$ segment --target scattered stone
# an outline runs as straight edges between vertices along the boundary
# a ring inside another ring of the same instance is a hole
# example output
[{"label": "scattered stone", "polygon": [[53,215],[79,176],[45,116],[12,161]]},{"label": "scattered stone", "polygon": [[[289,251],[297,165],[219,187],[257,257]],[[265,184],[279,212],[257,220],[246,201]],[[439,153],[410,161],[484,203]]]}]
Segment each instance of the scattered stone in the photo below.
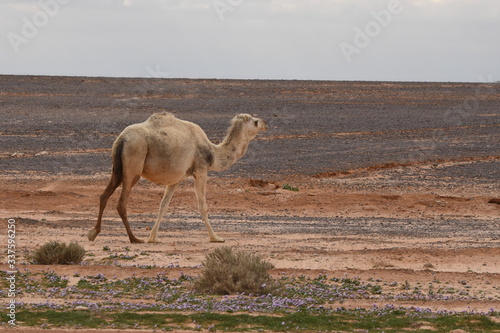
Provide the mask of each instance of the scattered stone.
[{"label": "scattered stone", "polygon": [[500,206],[500,198],[494,198],[490,200],[489,199],[488,203],[497,204],[499,204]]},{"label": "scattered stone", "polygon": [[78,306],[74,308],[76,309],[74,310],[88,310],[88,307],[82,306]]}]

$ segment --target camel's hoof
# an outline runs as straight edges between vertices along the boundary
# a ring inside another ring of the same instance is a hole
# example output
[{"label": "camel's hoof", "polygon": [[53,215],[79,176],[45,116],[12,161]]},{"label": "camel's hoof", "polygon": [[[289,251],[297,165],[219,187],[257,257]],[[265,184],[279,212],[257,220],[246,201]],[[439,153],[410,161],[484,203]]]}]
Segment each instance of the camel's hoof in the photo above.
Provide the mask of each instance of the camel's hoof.
[{"label": "camel's hoof", "polygon": [[148,239],[147,243],[159,243],[161,242],[157,239],[159,238],[150,239],[152,238]]},{"label": "camel's hoof", "polygon": [[135,244],[144,243],[144,241],[136,238],[132,239],[130,239],[130,242]]},{"label": "camel's hoof", "polygon": [[217,238],[215,239],[211,239],[210,242],[217,243],[224,243],[225,241],[225,239],[221,238]]},{"label": "camel's hoof", "polygon": [[95,229],[90,229],[87,236],[90,241],[94,241],[98,234],[97,230]]}]

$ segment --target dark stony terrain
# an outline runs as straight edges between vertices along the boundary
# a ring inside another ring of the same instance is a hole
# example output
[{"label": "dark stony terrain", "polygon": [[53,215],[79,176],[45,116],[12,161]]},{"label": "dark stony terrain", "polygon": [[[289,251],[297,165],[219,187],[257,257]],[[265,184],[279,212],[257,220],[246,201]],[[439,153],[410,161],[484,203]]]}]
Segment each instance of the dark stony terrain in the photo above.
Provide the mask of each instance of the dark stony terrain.
[{"label": "dark stony terrain", "polygon": [[282,175],[309,175],[400,163],[432,163],[478,159],[471,170],[450,167],[446,172],[450,175],[498,180],[500,124],[500,84],[367,82],[288,81],[148,79],[135,79],[67,77],[0,76],[0,171],[8,173],[34,171],[52,174],[67,173],[87,175],[110,170],[109,150],[115,137],[129,124],[144,121],[153,112],[170,111],[180,118],[198,123],[215,143],[223,138],[231,117],[239,112],[255,114],[269,121],[271,130],[251,144],[248,155],[223,175],[267,178]]}]

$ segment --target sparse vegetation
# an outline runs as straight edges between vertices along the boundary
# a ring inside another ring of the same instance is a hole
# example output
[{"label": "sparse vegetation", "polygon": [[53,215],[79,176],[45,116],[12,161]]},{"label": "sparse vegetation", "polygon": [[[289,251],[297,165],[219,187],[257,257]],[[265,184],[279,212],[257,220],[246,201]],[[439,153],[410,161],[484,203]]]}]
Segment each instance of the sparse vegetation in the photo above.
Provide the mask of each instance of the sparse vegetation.
[{"label": "sparse vegetation", "polygon": [[240,251],[236,252],[229,247],[221,247],[216,249],[211,253],[206,256],[204,263],[205,268],[201,276],[195,283],[195,287],[198,291],[224,295],[242,293],[259,295],[271,293],[276,290],[277,284],[271,277],[268,272],[273,266],[256,255]]},{"label": "sparse vegetation", "polygon": [[[28,293],[40,299],[47,299],[42,303],[26,303],[18,305],[16,316],[23,327],[80,329],[85,328],[108,329],[135,329],[165,331],[175,330],[214,331],[271,331],[275,332],[292,331],[300,332],[321,331],[358,331],[379,332],[426,331],[447,332],[464,328],[472,332],[496,332],[500,329],[499,312],[492,310],[480,313],[473,310],[459,312],[442,310],[435,312],[431,308],[406,307],[389,304],[364,308],[349,309],[342,306],[342,300],[370,299],[376,302],[387,302],[389,297],[407,302],[427,300],[452,301],[468,299],[489,299],[492,295],[474,295],[466,296],[459,294],[471,281],[455,281],[455,288],[448,291],[438,289],[438,285],[430,283],[428,292],[422,287],[416,295],[408,284],[409,290],[400,290],[399,283],[373,278],[364,280],[357,276],[329,277],[325,274],[314,276],[280,274],[280,292],[274,295],[266,294],[257,297],[244,293],[233,296],[216,296],[204,293],[193,293],[192,286],[196,278],[182,273],[176,278],[161,272],[153,276],[129,276],[121,278],[100,273],[82,276],[76,272],[72,277],[79,277],[75,284],[70,285],[68,276],[58,274],[54,271],[31,272],[27,269],[19,273],[18,287],[21,294]],[[5,272],[0,272],[0,287],[5,288],[8,283]],[[151,302],[137,302],[144,299]]]},{"label": "sparse vegetation", "polygon": [[424,269],[434,269],[435,267],[433,264],[428,262],[429,263],[425,263],[424,265]]},{"label": "sparse vegetation", "polygon": [[59,264],[63,265],[76,264],[80,264],[84,257],[86,252],[84,248],[75,242],[71,242],[69,245],[56,241],[51,241],[47,243],[36,249],[32,257],[34,263],[44,265],[55,265]]},{"label": "sparse vegetation", "polygon": [[298,187],[295,187],[288,184],[284,184],[282,187],[282,189],[292,191],[299,191]]}]

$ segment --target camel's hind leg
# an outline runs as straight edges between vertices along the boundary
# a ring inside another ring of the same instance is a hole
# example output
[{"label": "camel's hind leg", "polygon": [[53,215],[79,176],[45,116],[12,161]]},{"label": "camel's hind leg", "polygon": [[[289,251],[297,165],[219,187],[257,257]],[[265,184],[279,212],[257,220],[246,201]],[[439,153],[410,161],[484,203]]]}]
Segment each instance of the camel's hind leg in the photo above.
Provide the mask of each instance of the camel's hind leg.
[{"label": "camel's hind leg", "polygon": [[133,234],[128,221],[127,212],[126,208],[131,191],[133,186],[137,183],[140,178],[140,174],[131,179],[124,177],[122,191],[118,203],[117,210],[120,216],[125,227],[131,243],[143,243],[143,241],[135,237]]},{"label": "camel's hind leg", "polygon": [[101,225],[103,213],[108,201],[109,197],[113,194],[116,189],[121,183],[121,178],[117,177],[115,173],[113,173],[109,182],[107,186],[103,192],[100,197],[100,204],[98,217],[96,225],[94,228],[89,230],[88,235],[88,239],[93,242],[101,230]]},{"label": "camel's hind leg", "polygon": [[211,242],[225,242],[225,240],[217,235],[213,230],[209,222],[208,217],[208,210],[206,202],[206,182],[207,174],[205,173],[203,174],[199,173],[195,175],[195,191],[198,201],[199,210],[207,229],[209,236]]},{"label": "camel's hind leg", "polygon": [[170,203],[172,197],[176,189],[178,184],[172,184],[174,185],[169,185],[166,187],[164,195],[160,205],[159,213],[155,224],[152,230],[151,231],[149,238],[147,242],[150,243],[155,243],[159,242],[158,239],[157,235],[161,222],[161,220],[164,214]]}]

